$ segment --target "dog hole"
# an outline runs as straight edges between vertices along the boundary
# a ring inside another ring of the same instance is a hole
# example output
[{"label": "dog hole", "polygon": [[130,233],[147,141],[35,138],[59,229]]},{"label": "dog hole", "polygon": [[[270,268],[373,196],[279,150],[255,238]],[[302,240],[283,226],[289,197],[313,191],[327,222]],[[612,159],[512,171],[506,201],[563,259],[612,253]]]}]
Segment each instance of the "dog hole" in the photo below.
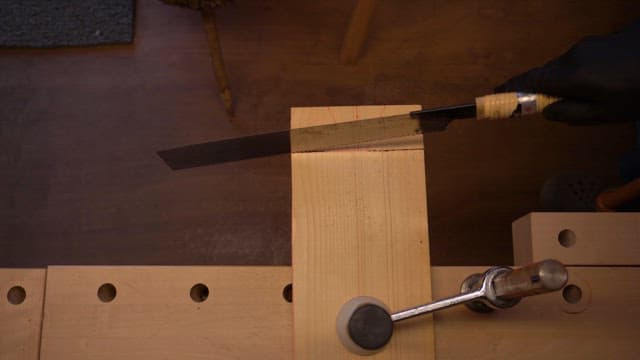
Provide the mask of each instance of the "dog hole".
[{"label": "dog hole", "polygon": [[575,285],[571,284],[565,287],[562,292],[563,297],[566,302],[573,304],[577,304],[582,298],[582,292],[581,288]]},{"label": "dog hole", "polygon": [[113,301],[115,298],[117,293],[116,289],[114,285],[110,283],[106,283],[102,285],[98,288],[97,295],[101,302],[107,303]]},{"label": "dog hole", "polygon": [[11,288],[10,288],[7,294],[7,296],[8,302],[14,305],[18,305],[24,302],[24,301],[26,297],[26,292],[24,288],[20,286],[15,286]]},{"label": "dog hole", "polygon": [[198,283],[191,288],[190,292],[190,296],[193,301],[197,303],[203,302],[208,298],[209,294],[209,290],[207,286],[201,283]]},{"label": "dog hole", "polygon": [[286,301],[290,303],[292,302],[293,298],[292,299],[293,294],[293,290],[291,282],[290,284],[288,284],[283,288],[282,295],[285,300]]},{"label": "dog hole", "polygon": [[558,235],[558,240],[560,244],[564,247],[568,248],[574,246],[576,242],[576,236],[574,232],[572,230],[568,229],[563,229],[565,230],[560,231]]}]

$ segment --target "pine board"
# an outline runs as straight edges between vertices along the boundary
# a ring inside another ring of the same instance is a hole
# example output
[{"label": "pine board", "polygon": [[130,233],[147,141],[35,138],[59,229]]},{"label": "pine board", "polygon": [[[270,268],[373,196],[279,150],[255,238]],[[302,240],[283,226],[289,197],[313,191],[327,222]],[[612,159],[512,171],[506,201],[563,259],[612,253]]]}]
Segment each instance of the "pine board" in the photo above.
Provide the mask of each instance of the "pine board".
[{"label": "pine board", "polygon": [[[424,157],[420,139],[406,146],[397,144],[335,151],[292,154],[292,260],[294,285],[294,354],[296,359],[338,359],[357,358],[340,345],[335,330],[335,319],[340,307],[352,297],[363,295],[373,296],[381,300],[393,310],[429,301],[431,297],[431,283],[427,220]],[[433,337],[433,324],[428,318],[404,324],[408,329],[396,331],[389,345],[372,359],[430,359],[434,358]],[[420,108],[417,106],[369,106],[353,107],[292,108],[292,128],[404,113]]]}]

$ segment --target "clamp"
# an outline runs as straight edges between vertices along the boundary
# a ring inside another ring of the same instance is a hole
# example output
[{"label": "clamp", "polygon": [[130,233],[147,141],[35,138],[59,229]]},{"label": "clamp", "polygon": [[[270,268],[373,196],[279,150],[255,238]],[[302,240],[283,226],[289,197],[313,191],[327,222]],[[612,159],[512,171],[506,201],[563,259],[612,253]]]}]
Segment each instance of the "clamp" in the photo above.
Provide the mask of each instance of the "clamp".
[{"label": "clamp", "polygon": [[481,274],[472,274],[463,281],[459,294],[428,303],[391,313],[386,305],[376,298],[365,296],[353,298],[343,305],[338,314],[336,324],[338,336],[344,346],[355,354],[368,355],[381,351],[391,338],[395,323],[418,316],[427,314],[454,306],[464,304],[473,311],[483,313],[491,312],[495,309],[503,309],[515,306],[524,297],[560,290],[566,283],[569,277],[566,268],[556,260],[549,259],[516,269],[503,266],[493,267]]}]

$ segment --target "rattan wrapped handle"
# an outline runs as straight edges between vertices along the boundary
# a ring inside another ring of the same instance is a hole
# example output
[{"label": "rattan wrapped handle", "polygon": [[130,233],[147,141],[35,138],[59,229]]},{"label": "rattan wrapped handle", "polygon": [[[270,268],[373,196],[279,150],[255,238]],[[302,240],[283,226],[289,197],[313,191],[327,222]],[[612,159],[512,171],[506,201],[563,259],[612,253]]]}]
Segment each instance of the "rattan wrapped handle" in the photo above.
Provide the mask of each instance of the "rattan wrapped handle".
[{"label": "rattan wrapped handle", "polygon": [[510,93],[503,93],[488,95],[476,98],[476,117],[479,119],[501,119],[516,116],[537,113],[541,112],[546,106],[561,99],[549,96],[541,94],[533,94],[512,92]]}]

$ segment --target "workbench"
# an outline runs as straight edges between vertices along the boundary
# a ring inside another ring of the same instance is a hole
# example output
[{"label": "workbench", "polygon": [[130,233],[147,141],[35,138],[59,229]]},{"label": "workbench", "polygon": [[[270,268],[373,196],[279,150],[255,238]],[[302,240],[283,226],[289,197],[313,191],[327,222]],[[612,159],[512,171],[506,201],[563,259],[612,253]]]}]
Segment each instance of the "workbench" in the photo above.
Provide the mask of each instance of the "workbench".
[{"label": "workbench", "polygon": [[[50,267],[46,269],[0,269],[0,289],[5,295],[12,286],[23,286],[27,293],[23,303],[16,305],[0,300],[0,358],[8,360],[63,359],[203,359],[293,359],[293,306],[281,294],[291,278],[291,267],[124,267]],[[476,314],[461,306],[437,313],[433,319],[416,319],[434,327],[435,359],[520,359],[543,358],[601,359],[605,358],[634,359],[639,353],[640,291],[637,286],[640,276],[638,267],[573,266],[569,268],[571,284],[577,284],[582,290],[582,298],[574,304],[567,301],[560,292],[525,299],[516,307],[489,314]],[[433,299],[455,294],[464,277],[487,267],[437,267],[431,267]],[[97,289],[106,281],[113,283],[118,293],[112,302],[104,303],[97,296]],[[208,299],[200,303],[191,300],[190,289],[197,283],[206,283],[210,292]],[[402,328],[393,336],[400,336],[414,329]]]}]

